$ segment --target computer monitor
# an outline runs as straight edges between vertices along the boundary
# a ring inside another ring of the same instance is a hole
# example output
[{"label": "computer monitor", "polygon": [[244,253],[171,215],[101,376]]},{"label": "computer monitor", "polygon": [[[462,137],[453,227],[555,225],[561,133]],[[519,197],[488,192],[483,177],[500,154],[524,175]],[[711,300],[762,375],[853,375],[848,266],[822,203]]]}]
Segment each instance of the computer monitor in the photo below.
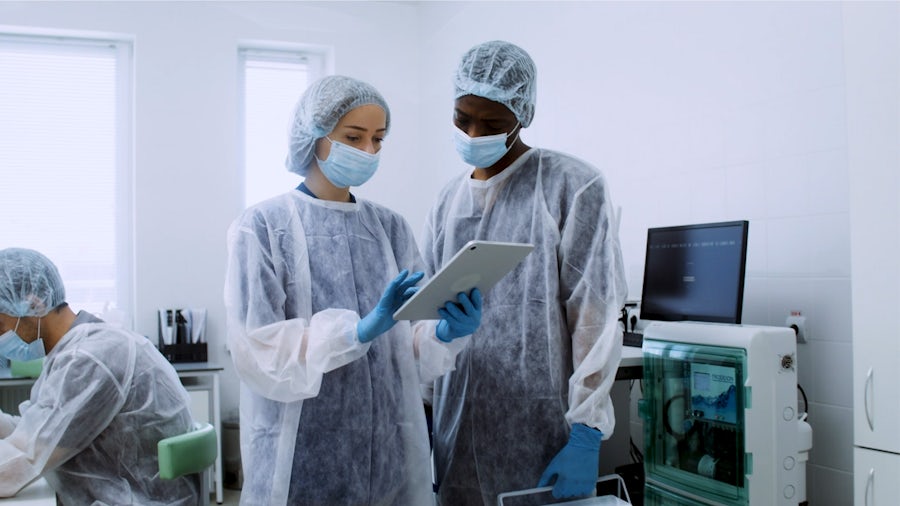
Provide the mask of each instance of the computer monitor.
[{"label": "computer monitor", "polygon": [[653,228],[648,229],[640,314],[641,320],[715,322],[741,324],[748,229],[749,221],[724,222]]}]

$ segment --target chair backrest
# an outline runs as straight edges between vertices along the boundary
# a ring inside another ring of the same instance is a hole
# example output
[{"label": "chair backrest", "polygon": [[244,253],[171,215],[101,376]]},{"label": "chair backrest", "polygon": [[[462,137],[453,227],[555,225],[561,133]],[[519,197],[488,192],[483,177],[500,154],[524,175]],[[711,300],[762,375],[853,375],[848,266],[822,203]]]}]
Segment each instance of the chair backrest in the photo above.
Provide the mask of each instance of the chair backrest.
[{"label": "chair backrest", "polygon": [[218,453],[218,441],[214,427],[208,423],[199,424],[195,423],[193,431],[163,439],[158,442],[159,475],[161,479],[174,479],[187,474],[201,473],[200,479],[201,489],[201,504],[209,504],[208,471],[214,464]]},{"label": "chair backrest", "polygon": [[35,378],[39,377],[43,367],[44,358],[40,358],[24,362],[13,360],[10,361],[10,371],[12,377],[22,377]]},{"label": "chair backrest", "polygon": [[192,431],[161,440],[158,444],[158,452],[160,479],[174,479],[183,475],[202,472],[214,464],[218,451],[217,439],[214,427],[207,423],[195,425]]}]

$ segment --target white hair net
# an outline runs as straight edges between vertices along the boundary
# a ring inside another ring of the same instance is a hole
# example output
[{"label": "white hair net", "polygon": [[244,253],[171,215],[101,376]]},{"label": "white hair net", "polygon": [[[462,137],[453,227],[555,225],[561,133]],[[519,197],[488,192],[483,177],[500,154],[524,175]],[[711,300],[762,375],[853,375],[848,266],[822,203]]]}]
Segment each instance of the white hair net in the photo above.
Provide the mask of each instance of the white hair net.
[{"label": "white hair net", "polygon": [[465,53],[461,60],[454,78],[455,93],[454,99],[467,95],[474,95],[503,104],[512,111],[523,128],[527,128],[533,120],[536,95],[536,66],[526,51],[510,42],[495,40],[476,45]]},{"label": "white hair net", "polygon": [[303,94],[295,107],[289,135],[289,153],[285,164],[289,171],[306,176],[314,156],[315,142],[330,133],[345,114],[358,107],[370,104],[377,105],[384,109],[386,116],[386,129],[390,129],[390,111],[384,98],[372,85],[350,77],[336,75],[323,77],[311,84]]},{"label": "white hair net", "polygon": [[7,248],[0,251],[0,313],[15,317],[42,317],[65,301],[65,291],[61,277],[55,265],[46,257],[37,251],[21,248]]}]

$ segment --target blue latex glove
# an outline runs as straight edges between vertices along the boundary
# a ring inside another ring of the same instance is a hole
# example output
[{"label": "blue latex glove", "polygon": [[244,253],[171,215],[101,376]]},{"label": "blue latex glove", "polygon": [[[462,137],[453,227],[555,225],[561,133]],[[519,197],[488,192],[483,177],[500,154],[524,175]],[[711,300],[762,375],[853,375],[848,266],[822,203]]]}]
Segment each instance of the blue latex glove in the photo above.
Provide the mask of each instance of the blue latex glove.
[{"label": "blue latex glove", "polygon": [[472,334],[480,325],[482,313],[482,297],[478,288],[473,288],[470,296],[460,292],[457,297],[458,304],[451,301],[447,302],[443,308],[438,309],[438,313],[442,318],[439,322],[436,329],[436,337],[443,342],[450,342],[454,339]]},{"label": "blue latex glove", "polygon": [[396,278],[389,283],[375,308],[358,322],[357,331],[360,342],[366,343],[371,341],[379,335],[391,329],[396,322],[393,317],[393,313],[410,297],[419,289],[415,286],[424,276],[424,272],[418,272],[408,275],[408,270],[404,269]]},{"label": "blue latex glove", "polygon": [[552,478],[556,475],[556,480],[552,493],[555,498],[567,498],[588,496],[594,492],[599,472],[599,454],[603,432],[582,424],[573,424],[571,431],[569,441],[552,460],[541,477],[538,487],[550,486]]}]

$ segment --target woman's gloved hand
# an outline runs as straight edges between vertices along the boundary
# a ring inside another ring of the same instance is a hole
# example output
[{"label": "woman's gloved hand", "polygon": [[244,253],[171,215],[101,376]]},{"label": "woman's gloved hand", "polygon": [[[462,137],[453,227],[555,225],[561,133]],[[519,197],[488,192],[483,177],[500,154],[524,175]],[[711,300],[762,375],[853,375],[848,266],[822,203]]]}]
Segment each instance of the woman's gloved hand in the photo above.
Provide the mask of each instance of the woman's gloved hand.
[{"label": "woman's gloved hand", "polygon": [[555,498],[567,498],[588,496],[594,491],[598,477],[599,469],[599,455],[603,432],[582,424],[573,424],[571,431],[569,441],[552,460],[541,477],[538,487],[549,486],[553,477],[557,476],[552,493]]},{"label": "woman's gloved hand", "polygon": [[393,318],[393,313],[410,297],[419,289],[415,286],[424,276],[424,272],[418,272],[408,275],[408,270],[404,269],[396,278],[389,283],[375,308],[358,322],[357,328],[358,338],[362,343],[370,342],[376,337],[392,328],[396,322]]},{"label": "woman's gloved hand", "polygon": [[480,325],[482,313],[482,297],[477,287],[471,291],[471,297],[464,293],[459,293],[457,297],[458,303],[448,301],[443,308],[437,310],[442,318],[437,326],[436,337],[443,342],[450,342],[454,339],[472,334]]}]

